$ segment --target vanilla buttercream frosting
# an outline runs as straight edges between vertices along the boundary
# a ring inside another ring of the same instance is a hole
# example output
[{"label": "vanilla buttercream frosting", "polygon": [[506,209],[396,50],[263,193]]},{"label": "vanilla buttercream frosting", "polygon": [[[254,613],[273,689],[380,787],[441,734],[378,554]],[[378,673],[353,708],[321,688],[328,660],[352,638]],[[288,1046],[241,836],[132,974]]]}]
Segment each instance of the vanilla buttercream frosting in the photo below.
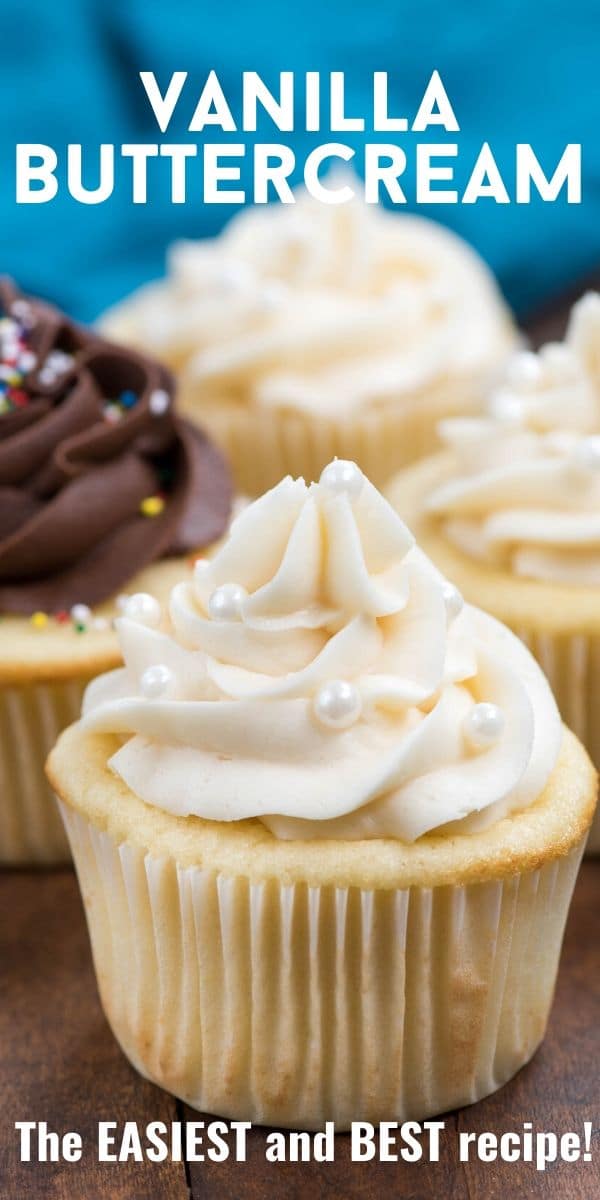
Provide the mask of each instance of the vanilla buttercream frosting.
[{"label": "vanilla buttercream frosting", "polygon": [[335,460],[314,485],[289,477],[238,515],[224,544],[212,558],[198,560],[192,581],[180,583],[172,592],[167,623],[150,597],[133,597],[117,625],[125,667],[93,681],[85,696],[83,726],[121,736],[110,766],[145,802],[177,815],[225,821],[259,818],[278,838],[398,838],[410,842],[433,830],[468,832],[530,805],[540,794],[560,751],[560,721],[548,684],[527,649],[497,621],[466,604],[417,547],[404,523],[354,464]]},{"label": "vanilla buttercream frosting", "polygon": [[549,344],[537,354],[525,353],[515,357],[502,387],[493,394],[485,417],[448,420],[440,425],[440,434],[455,457],[455,470],[427,497],[427,510],[441,522],[446,538],[470,557],[511,572],[516,576],[566,584],[596,586],[600,584],[600,295],[591,292],[574,306],[564,343]]},{"label": "vanilla buttercream frosting", "polygon": [[207,402],[216,400],[334,416],[399,399],[436,386],[457,387],[494,376],[515,344],[515,331],[492,275],[474,251],[456,235],[423,218],[386,211],[357,198],[344,205],[328,206],[300,191],[294,203],[252,207],[237,215],[217,238],[177,242],[169,252],[167,279],[142,290],[106,315],[102,326],[114,336],[147,347],[179,371],[182,383]]}]

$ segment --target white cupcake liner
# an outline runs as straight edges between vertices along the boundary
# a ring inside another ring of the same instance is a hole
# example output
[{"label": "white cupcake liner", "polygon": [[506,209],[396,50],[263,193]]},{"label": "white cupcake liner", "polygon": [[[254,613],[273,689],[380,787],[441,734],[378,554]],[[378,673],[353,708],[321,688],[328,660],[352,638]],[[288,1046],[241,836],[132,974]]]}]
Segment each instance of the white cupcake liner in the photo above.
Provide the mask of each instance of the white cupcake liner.
[{"label": "white cupcake liner", "polygon": [[[581,634],[557,634],[538,632],[516,624],[513,629],[530,650],[546,674],[555,696],[564,721],[585,745],[596,768],[600,769],[600,636]],[[591,827],[587,845],[587,854],[600,854],[600,810],[598,808]]]},{"label": "white cupcake liner", "polygon": [[330,1119],[342,1130],[353,1120],[418,1119],[478,1100],[503,1084],[531,1057],[544,1035],[555,980],[565,921],[584,843],[564,858],[505,880],[461,886],[374,891],[250,881],[155,858],[96,829],[82,815],[61,803],[84,899],[102,1002],[115,1035],[136,1070],[199,1110],[259,1123],[315,1129]]},{"label": "white cupcake liner", "polygon": [[83,692],[88,680],[78,678],[63,682],[0,686],[0,865],[56,865],[70,859],[69,847],[54,795],[44,773],[45,761],[60,732],[79,717]]},{"label": "white cupcake liner", "polygon": [[245,494],[256,497],[277,484],[285,475],[302,476],[308,481],[318,479],[323,468],[336,456],[357,462],[375,486],[382,487],[396,470],[431,451],[438,445],[436,426],[440,418],[471,413],[480,404],[484,389],[483,381],[470,379],[446,385],[438,384],[426,392],[401,397],[394,403],[375,405],[366,410],[330,417],[323,414],[251,407],[221,399],[209,400],[184,376],[180,383],[180,407],[209,432],[227,454],[238,489]]}]

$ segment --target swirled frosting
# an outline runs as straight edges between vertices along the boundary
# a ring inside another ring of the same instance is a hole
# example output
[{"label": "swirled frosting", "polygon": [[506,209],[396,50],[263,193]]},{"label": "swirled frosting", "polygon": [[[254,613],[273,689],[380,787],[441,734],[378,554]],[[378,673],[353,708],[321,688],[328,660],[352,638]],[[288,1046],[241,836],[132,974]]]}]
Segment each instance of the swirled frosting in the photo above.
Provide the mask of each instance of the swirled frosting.
[{"label": "swirled frosting", "polygon": [[600,346],[600,295],[590,293],[574,306],[564,344],[549,344],[537,354],[528,353],[515,357],[504,386],[491,399],[489,415],[481,419],[450,420],[443,423],[439,432],[456,457],[456,466],[450,478],[433,491],[427,502],[428,511],[440,520],[446,537],[468,556],[524,577],[566,584],[597,586],[600,582]]},{"label": "swirled frosting", "polygon": [[476,254],[456,236],[431,221],[412,216],[394,214],[356,199],[345,205],[328,206],[299,191],[295,203],[251,208],[236,216],[217,239],[176,243],[169,254],[167,280],[147,287],[105,316],[104,326],[111,335],[142,346],[152,345],[203,399],[336,415],[409,396],[440,384],[451,386],[493,377],[515,345],[515,330],[491,275]]},{"label": "swirled frosting", "polygon": [[177,585],[171,596],[168,628],[149,627],[126,613],[117,623],[125,667],[93,681],[85,697],[83,724],[90,730],[118,733],[123,740],[110,765],[142,800],[172,813],[225,821],[257,817],[279,838],[366,838],[387,836],[412,841],[431,830],[470,831],[530,804],[540,793],[554,765],[560,744],[560,721],[548,684],[527,649],[497,621],[466,605],[417,547],[402,521],[354,464],[335,461],[324,472],[318,485],[288,478],[237,516],[226,542],[213,558],[198,561],[193,581]]},{"label": "swirled frosting", "polygon": [[173,383],[169,374],[155,362],[105,341],[76,325],[51,306],[21,295],[10,281],[0,281],[0,611],[24,614],[40,609],[51,613],[81,602],[96,604],[123,587],[137,571],[160,557],[208,545],[225,530],[230,506],[230,481],[221,455],[203,434],[175,416],[173,409]]}]

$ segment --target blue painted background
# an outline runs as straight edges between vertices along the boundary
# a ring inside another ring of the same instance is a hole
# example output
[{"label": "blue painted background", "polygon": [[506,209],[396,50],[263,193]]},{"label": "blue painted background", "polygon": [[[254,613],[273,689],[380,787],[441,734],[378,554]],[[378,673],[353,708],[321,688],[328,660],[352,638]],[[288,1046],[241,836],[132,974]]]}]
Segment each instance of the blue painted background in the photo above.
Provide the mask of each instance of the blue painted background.
[{"label": "blue painted background", "polygon": [[[549,172],[567,141],[583,142],[583,203],[497,206],[490,200],[471,206],[435,206],[429,211],[471,240],[496,271],[511,303],[522,313],[600,262],[600,140],[596,133],[600,104],[597,86],[600,10],[597,0],[506,0],[477,5],[471,0],[364,3],[306,0],[302,3],[175,0],[0,0],[1,71],[0,75],[0,269],[14,274],[23,286],[55,299],[82,319],[92,318],[136,285],[163,272],[165,245],[176,236],[194,236],[218,230],[233,210],[225,206],[203,207],[196,186],[185,207],[170,205],[167,164],[157,159],[148,169],[152,203],[134,207],[130,200],[130,165],[124,164],[114,196],[101,206],[81,206],[64,193],[47,205],[16,206],[14,192],[14,148],[16,141],[47,141],[61,153],[69,140],[94,149],[101,142],[160,141],[160,135],[136,72],[152,68],[164,88],[173,69],[187,69],[198,84],[189,83],[165,140],[182,141],[203,80],[213,66],[235,99],[242,69],[257,69],[274,87],[278,70],[345,70],[349,112],[367,112],[371,72],[377,69],[392,73],[391,112],[414,113],[433,67],[441,72],[461,126],[459,179],[464,178],[483,140],[490,141],[510,189],[515,142],[531,141]],[[257,139],[291,142],[299,157],[329,135],[281,135],[266,122]],[[360,146],[361,134],[335,136]],[[89,186],[95,182],[91,158]]]}]

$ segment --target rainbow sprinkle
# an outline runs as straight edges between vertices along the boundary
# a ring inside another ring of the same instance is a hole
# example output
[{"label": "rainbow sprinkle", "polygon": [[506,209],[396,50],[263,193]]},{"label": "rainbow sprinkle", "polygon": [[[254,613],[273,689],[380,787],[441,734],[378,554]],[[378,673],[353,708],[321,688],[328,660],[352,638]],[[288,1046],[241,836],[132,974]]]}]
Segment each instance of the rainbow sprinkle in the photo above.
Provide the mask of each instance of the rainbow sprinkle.
[{"label": "rainbow sprinkle", "polygon": [[26,375],[38,365],[36,357],[29,349],[26,336],[28,327],[23,321],[3,315],[0,319],[0,415],[4,415],[26,406],[29,401],[29,395],[23,386]]},{"label": "rainbow sprinkle", "polygon": [[75,361],[74,356],[59,349],[53,349],[48,355],[43,364],[38,376],[39,382],[45,386],[53,386],[61,376],[67,373],[72,367]]},{"label": "rainbow sprinkle", "polygon": [[91,608],[82,602],[73,606],[70,611],[64,610],[58,610],[52,614],[39,610],[31,614],[29,620],[33,628],[39,631],[46,629],[51,621],[60,627],[70,625],[74,633],[79,634],[91,631],[100,632],[110,631],[113,627],[113,619],[105,616],[96,616]]},{"label": "rainbow sprinkle", "polygon": [[47,614],[42,611],[36,611],[31,615],[30,622],[35,629],[42,629],[46,627],[49,619]]},{"label": "rainbow sprinkle", "polygon": [[[11,306],[11,315],[4,314],[0,316],[0,416],[27,406],[31,396],[25,386],[26,376],[38,367],[38,359],[29,347],[27,339],[34,322],[31,308],[25,300],[15,300]],[[51,350],[38,370],[37,382],[44,387],[53,386],[57,380],[71,369],[75,361],[74,356],[58,348]]]},{"label": "rainbow sprinkle", "polygon": [[131,409],[137,404],[139,397],[132,389],[125,389],[116,398],[108,400],[104,406],[103,413],[104,419],[110,423],[116,423],[122,419],[127,413]]},{"label": "rainbow sprinkle", "polygon": [[164,509],[165,505],[165,501],[163,497],[159,495],[156,495],[147,497],[140,502],[140,512],[147,517],[156,517],[160,515]]}]

